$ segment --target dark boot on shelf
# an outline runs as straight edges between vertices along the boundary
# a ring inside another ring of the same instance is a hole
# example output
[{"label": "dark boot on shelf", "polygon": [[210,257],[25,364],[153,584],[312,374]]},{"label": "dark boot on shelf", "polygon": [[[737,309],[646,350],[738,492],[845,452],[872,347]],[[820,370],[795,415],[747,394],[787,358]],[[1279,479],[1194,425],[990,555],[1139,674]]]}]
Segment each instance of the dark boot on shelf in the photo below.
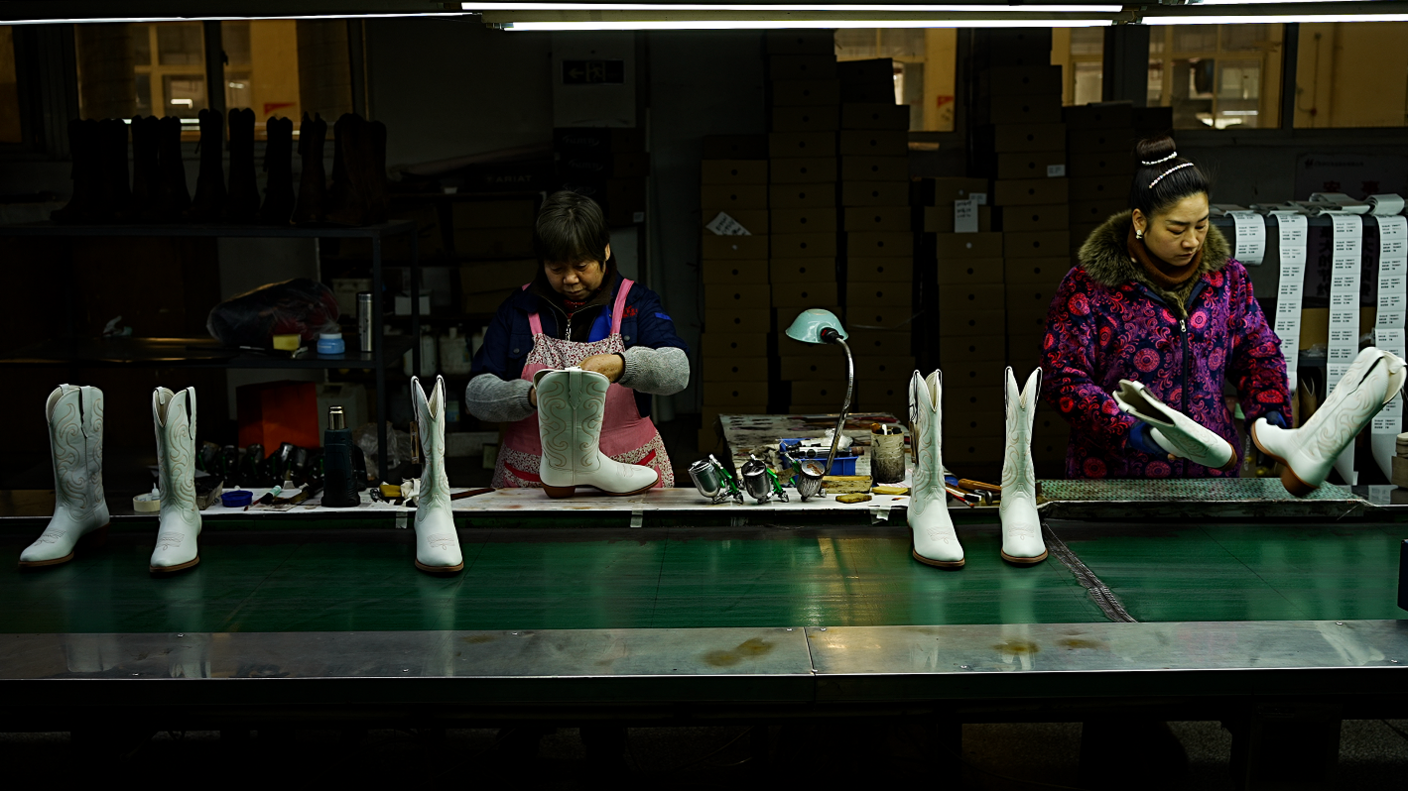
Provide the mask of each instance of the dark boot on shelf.
[{"label": "dark boot on shelf", "polygon": [[323,156],[323,152],[327,129],[326,123],[316,112],[311,118],[304,112],[301,123],[298,149],[300,157],[300,181],[293,221],[300,225],[321,223],[325,220],[326,206],[327,179]]},{"label": "dark boot on shelf", "polygon": [[127,220],[131,213],[131,193],[129,176],[128,127],[122,119],[106,119],[99,122],[99,130],[101,142],[101,170],[103,201],[103,221]]},{"label": "dark boot on shelf", "polygon": [[293,184],[292,165],[293,143],[293,120],[286,118],[270,118],[267,123],[267,140],[263,168],[266,174],[265,200],[258,216],[261,222],[278,225],[288,225],[293,214],[296,201]]},{"label": "dark boot on shelf", "polygon": [[157,216],[159,222],[181,222],[189,210],[191,201],[181,149],[181,125],[179,117],[168,117],[160,118],[157,128],[160,180],[160,187]]},{"label": "dark boot on shelf", "polygon": [[159,118],[138,116],[132,119],[131,130],[133,157],[132,201],[130,214],[134,221],[149,222],[157,218],[161,193],[161,174],[159,162]]},{"label": "dark boot on shelf", "polygon": [[204,109],[199,112],[200,138],[199,146],[200,166],[195,196],[188,216],[194,222],[206,223],[220,220],[227,198],[223,165],[223,118],[219,111]]},{"label": "dark boot on shelf", "polygon": [[358,115],[349,113],[342,116],[336,123],[334,129],[334,162],[328,200],[328,222],[339,225],[359,226],[368,224],[371,213],[372,170],[374,157],[371,138],[366,121]]},{"label": "dark boot on shelf", "polygon": [[64,208],[51,212],[51,220],[65,224],[92,222],[100,212],[102,197],[101,174],[101,150],[97,121],[76,119],[69,122],[69,141],[72,158],[71,178],[73,182],[73,195]]},{"label": "dark boot on shelf", "polygon": [[225,206],[225,219],[239,223],[249,223],[255,220],[259,211],[259,196],[254,155],[254,114],[252,109],[237,109],[229,111],[229,140],[230,162],[229,189]]},{"label": "dark boot on shelf", "polygon": [[387,131],[385,124],[379,121],[372,121],[367,123],[368,136],[370,137],[372,153],[370,213],[370,223],[383,223],[389,221],[390,207],[389,186],[386,167]]}]

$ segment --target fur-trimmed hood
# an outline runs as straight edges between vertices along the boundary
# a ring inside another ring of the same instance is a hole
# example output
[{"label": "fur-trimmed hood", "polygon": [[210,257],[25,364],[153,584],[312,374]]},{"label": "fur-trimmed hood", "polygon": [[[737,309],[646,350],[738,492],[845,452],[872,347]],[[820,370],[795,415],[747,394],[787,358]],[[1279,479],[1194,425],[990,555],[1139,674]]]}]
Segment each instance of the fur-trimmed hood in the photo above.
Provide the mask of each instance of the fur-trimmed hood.
[{"label": "fur-trimmed hood", "polygon": [[[1111,217],[1102,225],[1094,230],[1079,250],[1078,261],[1092,279],[1108,287],[1114,287],[1136,279],[1163,295],[1164,290],[1154,286],[1143,272],[1141,267],[1131,259],[1126,247],[1126,242],[1132,221],[1132,211],[1126,211]],[[1216,227],[1209,227],[1204,243],[1204,250],[1200,266],[1199,277],[1209,272],[1221,271],[1231,256],[1231,249],[1226,239]]]}]

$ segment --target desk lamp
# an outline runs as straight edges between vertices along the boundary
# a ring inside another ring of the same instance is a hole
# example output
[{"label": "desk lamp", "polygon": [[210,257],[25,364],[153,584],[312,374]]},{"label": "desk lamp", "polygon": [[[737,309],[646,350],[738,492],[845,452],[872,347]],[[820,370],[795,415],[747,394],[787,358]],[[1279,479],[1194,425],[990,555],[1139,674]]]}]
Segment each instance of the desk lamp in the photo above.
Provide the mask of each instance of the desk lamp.
[{"label": "desk lamp", "polygon": [[842,431],[845,424],[853,393],[854,377],[854,366],[853,357],[846,340],[849,336],[833,312],[823,309],[812,308],[803,311],[786,330],[785,334],[789,337],[805,343],[822,344],[832,343],[839,344],[845,352],[848,366],[847,389],[844,402],[842,406],[827,459],[824,474],[830,475]]}]

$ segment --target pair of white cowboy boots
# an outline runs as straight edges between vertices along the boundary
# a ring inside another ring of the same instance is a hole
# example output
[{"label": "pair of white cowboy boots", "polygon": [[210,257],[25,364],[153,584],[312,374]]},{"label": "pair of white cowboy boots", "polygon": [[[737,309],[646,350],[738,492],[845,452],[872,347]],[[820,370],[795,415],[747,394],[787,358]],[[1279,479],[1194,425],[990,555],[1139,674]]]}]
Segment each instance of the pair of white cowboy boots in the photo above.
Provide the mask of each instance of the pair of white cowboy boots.
[{"label": "pair of white cowboy boots", "polygon": [[[1251,427],[1252,438],[1260,450],[1282,465],[1281,480],[1286,489],[1295,496],[1306,496],[1322,485],[1335,463],[1380,410],[1401,391],[1408,376],[1403,359],[1371,346],[1362,350],[1325,401],[1302,426],[1290,429],[1277,427],[1261,417]],[[1152,426],[1152,439],[1168,453],[1214,469],[1231,470],[1238,462],[1236,450],[1222,437],[1159,401],[1140,383],[1122,380],[1120,390],[1112,394],[1122,410]]]},{"label": "pair of white cowboy boots", "polygon": [[[916,465],[912,480],[908,519],[913,535],[913,557],[922,563],[942,568],[961,568],[967,561],[948,512],[942,460],[942,373],[937,370],[923,378],[918,370],[911,375],[910,409]],[[1001,559],[1017,565],[1033,565],[1048,557],[1036,505],[1036,478],[1030,451],[1032,433],[1040,390],[1041,370],[1034,371],[1020,391],[1010,366],[1005,372],[1006,436],[999,511],[1002,534]]]},{"label": "pair of white cowboy boots", "polygon": [[[101,542],[110,521],[102,483],[103,394],[98,388],[61,385],[52,392],[46,403],[55,485],[55,513],[42,535],[20,554],[20,568],[52,566],[72,560],[81,541],[86,544]],[[158,387],[153,394],[152,407],[159,462],[160,509],[157,544],[148,567],[152,573],[169,573],[189,568],[199,564],[197,540],[202,525],[194,488],[196,403],[194,388],[176,391]]]}]

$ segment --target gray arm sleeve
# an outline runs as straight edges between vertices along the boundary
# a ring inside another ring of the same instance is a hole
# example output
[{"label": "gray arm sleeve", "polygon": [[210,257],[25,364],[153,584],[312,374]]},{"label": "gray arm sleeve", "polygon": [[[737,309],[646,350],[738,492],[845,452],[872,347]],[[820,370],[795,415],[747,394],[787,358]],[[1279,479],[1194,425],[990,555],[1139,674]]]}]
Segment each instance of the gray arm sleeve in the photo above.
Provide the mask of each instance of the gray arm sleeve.
[{"label": "gray arm sleeve", "polygon": [[529,400],[529,395],[532,385],[529,381],[521,379],[507,381],[496,375],[487,373],[472,378],[466,389],[465,398],[468,411],[479,420],[490,422],[515,422],[533,414],[536,410]]},{"label": "gray arm sleeve", "polygon": [[683,349],[674,346],[657,349],[645,347],[631,347],[624,351],[625,365],[618,383],[635,391],[655,395],[670,395],[680,392],[688,385],[690,374],[688,357]]}]

